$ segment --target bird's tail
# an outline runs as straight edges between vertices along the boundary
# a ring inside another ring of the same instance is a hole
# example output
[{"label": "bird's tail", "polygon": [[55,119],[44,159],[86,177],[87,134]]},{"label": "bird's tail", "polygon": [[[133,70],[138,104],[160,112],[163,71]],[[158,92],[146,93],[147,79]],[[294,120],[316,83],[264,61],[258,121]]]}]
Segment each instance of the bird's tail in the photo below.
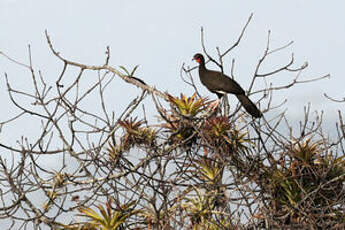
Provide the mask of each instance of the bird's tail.
[{"label": "bird's tail", "polygon": [[261,112],[256,106],[246,95],[242,94],[240,95],[236,95],[238,99],[241,103],[241,104],[249,114],[256,118],[258,118],[262,116],[262,114]]}]

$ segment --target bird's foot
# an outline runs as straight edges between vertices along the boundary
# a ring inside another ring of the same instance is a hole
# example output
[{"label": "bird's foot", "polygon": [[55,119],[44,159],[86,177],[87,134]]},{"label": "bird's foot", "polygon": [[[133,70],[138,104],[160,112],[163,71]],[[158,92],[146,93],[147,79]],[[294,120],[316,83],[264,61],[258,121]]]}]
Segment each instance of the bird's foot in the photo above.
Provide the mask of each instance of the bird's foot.
[{"label": "bird's foot", "polygon": [[210,111],[214,112],[218,107],[220,103],[220,99],[215,100],[214,102],[210,103],[210,105],[209,108],[210,106]]}]

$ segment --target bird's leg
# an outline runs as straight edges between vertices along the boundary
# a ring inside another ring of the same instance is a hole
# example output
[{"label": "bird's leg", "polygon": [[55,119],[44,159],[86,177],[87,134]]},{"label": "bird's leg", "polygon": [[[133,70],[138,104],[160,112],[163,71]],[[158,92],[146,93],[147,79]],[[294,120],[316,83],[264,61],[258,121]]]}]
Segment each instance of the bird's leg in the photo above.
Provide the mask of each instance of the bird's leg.
[{"label": "bird's leg", "polygon": [[223,97],[224,114],[226,117],[228,116],[230,111],[229,112],[230,108],[228,98],[229,97],[225,94]]},{"label": "bird's leg", "polygon": [[214,110],[218,109],[219,103],[220,105],[221,99],[219,98],[217,99],[213,102],[210,104],[210,107],[211,111],[216,111]]}]

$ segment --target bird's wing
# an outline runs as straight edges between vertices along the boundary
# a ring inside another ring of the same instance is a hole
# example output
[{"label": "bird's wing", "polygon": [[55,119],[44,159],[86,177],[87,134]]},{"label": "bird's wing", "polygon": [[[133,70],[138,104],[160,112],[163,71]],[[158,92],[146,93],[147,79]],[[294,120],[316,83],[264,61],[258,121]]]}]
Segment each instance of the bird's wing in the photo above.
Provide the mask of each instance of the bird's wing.
[{"label": "bird's wing", "polygon": [[221,92],[235,94],[245,94],[245,92],[242,88],[237,82],[225,75],[219,72],[210,70],[206,72],[204,76],[200,76],[202,82],[210,91],[215,92]]}]

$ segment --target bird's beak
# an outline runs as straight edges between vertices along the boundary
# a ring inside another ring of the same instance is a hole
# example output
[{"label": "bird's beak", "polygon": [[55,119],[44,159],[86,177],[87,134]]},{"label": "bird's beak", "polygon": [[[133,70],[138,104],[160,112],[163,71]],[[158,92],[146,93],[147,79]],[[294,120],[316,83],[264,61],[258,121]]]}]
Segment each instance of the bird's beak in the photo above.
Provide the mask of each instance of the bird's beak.
[{"label": "bird's beak", "polygon": [[200,59],[198,58],[193,58],[192,61],[197,61],[195,62],[200,63]]}]

